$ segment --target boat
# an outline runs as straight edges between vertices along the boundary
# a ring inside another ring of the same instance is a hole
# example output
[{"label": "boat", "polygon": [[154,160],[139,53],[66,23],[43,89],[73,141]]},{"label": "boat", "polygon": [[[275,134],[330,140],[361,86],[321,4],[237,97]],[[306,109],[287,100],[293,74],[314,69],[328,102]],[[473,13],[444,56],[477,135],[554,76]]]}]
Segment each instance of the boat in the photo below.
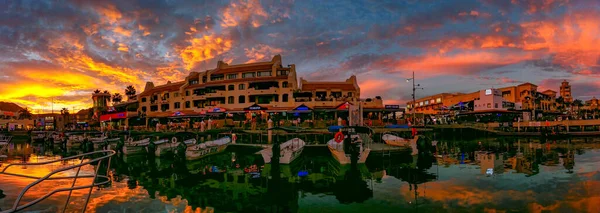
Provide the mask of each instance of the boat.
[{"label": "boat", "polygon": [[49,138],[52,134],[52,132],[46,131],[32,131],[30,134],[30,135],[32,142],[43,142],[49,139]]},{"label": "boat", "polygon": [[148,153],[158,157],[167,155],[168,154],[174,154],[178,146],[183,143],[186,147],[192,145],[196,143],[196,134],[189,132],[180,132],[178,133],[157,133],[150,135],[153,139],[146,149]]},{"label": "boat", "polygon": [[[365,139],[362,137],[369,137],[367,135],[373,135],[373,130],[367,127],[359,126],[351,126],[342,128],[338,131],[342,134],[343,138],[340,140],[336,141],[336,137],[327,142],[327,146],[330,151],[335,159],[341,164],[351,164],[351,152],[356,151],[358,155],[358,159],[357,164],[365,163],[371,150],[371,149],[365,146]],[[337,136],[340,133],[336,133]]]},{"label": "boat", "polygon": [[[289,164],[301,155],[305,145],[304,141],[298,138],[294,138],[280,144],[280,153],[279,164]],[[265,163],[270,163],[273,156],[273,152],[271,147],[269,147],[260,151]]]},{"label": "boat", "polygon": [[146,153],[146,147],[150,142],[151,137],[146,133],[136,132],[126,132],[125,135],[126,140],[120,144],[117,145],[117,150],[121,150],[122,151],[124,155],[128,155],[141,154]]},{"label": "boat", "polygon": [[0,135],[0,156],[1,158],[5,158],[8,153],[8,149],[10,144],[11,139],[12,141],[12,136]]},{"label": "boat", "polygon": [[[186,160],[195,160],[211,155],[218,153],[223,152],[231,142],[231,137],[227,136],[219,139],[198,144],[192,145],[187,147],[185,151],[185,156]],[[181,150],[177,150],[178,152]]]},{"label": "boat", "polygon": [[[64,134],[67,141],[66,146],[69,147],[78,147],[88,138],[86,132],[66,132]],[[56,144],[56,139],[55,142]]]},{"label": "boat", "polygon": [[417,135],[412,139],[406,139],[393,134],[383,134],[382,139],[385,143],[391,146],[410,147],[418,141],[419,136]]}]

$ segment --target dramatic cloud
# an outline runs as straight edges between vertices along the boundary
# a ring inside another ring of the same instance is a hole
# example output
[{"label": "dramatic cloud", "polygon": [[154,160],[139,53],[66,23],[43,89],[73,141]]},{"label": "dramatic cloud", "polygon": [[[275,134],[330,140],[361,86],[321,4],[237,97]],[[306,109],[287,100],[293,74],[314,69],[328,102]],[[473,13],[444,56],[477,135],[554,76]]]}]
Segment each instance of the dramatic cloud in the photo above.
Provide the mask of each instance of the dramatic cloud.
[{"label": "dramatic cloud", "polygon": [[[422,95],[484,88],[486,84],[505,86],[528,81],[549,88],[557,88],[559,82],[540,78],[572,80],[574,97],[582,99],[600,95],[598,81],[600,77],[600,21],[600,2],[580,0],[515,0],[511,1],[489,0],[463,0],[460,4],[450,1],[384,1],[320,2],[284,0],[221,0],[213,1],[161,0],[144,2],[118,1],[8,1],[0,15],[0,101],[10,101],[37,109],[49,109],[53,106],[82,108],[91,106],[90,93],[96,89],[122,93],[126,85],[133,85],[140,91],[148,80],[157,84],[181,80],[191,72],[215,68],[218,59],[235,64],[270,60],[274,54],[282,54],[285,64],[296,64],[299,77],[315,80],[341,80],[356,74],[362,87],[361,94],[365,97],[382,96],[385,102],[403,104],[411,92],[406,84],[398,84],[415,72],[419,82],[426,85]],[[481,81],[464,88],[466,81]]]}]

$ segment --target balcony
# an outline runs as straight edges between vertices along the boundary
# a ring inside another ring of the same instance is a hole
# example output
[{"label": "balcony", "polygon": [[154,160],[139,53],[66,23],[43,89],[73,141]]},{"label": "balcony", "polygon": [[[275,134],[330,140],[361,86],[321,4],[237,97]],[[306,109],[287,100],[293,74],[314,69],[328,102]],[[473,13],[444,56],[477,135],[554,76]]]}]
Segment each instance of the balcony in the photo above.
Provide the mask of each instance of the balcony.
[{"label": "balcony", "polygon": [[276,87],[271,87],[267,89],[261,89],[249,88],[246,90],[248,95],[249,94],[251,95],[254,94],[278,94],[280,90]]}]

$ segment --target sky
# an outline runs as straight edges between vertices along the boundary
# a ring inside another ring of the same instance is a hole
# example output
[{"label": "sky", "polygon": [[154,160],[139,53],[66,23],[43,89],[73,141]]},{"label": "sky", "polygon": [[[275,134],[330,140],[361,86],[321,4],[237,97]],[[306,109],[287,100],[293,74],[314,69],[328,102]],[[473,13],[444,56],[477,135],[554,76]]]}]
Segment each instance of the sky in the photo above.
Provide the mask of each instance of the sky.
[{"label": "sky", "polygon": [[405,82],[414,72],[416,81],[423,89],[417,91],[417,98],[442,92],[468,92],[529,82],[536,84],[542,89],[558,90],[561,80],[571,81],[575,98],[585,100],[600,96],[600,15],[600,1],[590,0],[374,0],[353,1],[233,0],[187,1],[170,0],[96,1],[74,0],[0,0],[0,101],[9,101],[31,108],[36,112],[65,107],[76,110],[91,107],[91,92],[96,89],[122,93],[127,85],[133,85],[140,93],[147,81],[153,81],[155,85],[182,80],[191,72],[215,68],[218,60],[233,64],[268,61],[276,54],[281,54],[285,65],[295,63],[298,76],[310,80],[344,80],[353,74],[357,76],[363,98],[381,96],[386,104],[405,104],[411,97],[411,83]]}]

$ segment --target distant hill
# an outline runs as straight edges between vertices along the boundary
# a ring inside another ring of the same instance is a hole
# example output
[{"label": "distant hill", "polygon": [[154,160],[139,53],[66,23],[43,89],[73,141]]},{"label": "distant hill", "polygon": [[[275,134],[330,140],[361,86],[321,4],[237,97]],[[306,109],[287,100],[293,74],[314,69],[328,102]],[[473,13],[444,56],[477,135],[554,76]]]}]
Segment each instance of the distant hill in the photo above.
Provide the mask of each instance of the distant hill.
[{"label": "distant hill", "polygon": [[18,112],[24,109],[23,108],[16,104],[11,102],[0,102],[0,111],[17,112]]}]

